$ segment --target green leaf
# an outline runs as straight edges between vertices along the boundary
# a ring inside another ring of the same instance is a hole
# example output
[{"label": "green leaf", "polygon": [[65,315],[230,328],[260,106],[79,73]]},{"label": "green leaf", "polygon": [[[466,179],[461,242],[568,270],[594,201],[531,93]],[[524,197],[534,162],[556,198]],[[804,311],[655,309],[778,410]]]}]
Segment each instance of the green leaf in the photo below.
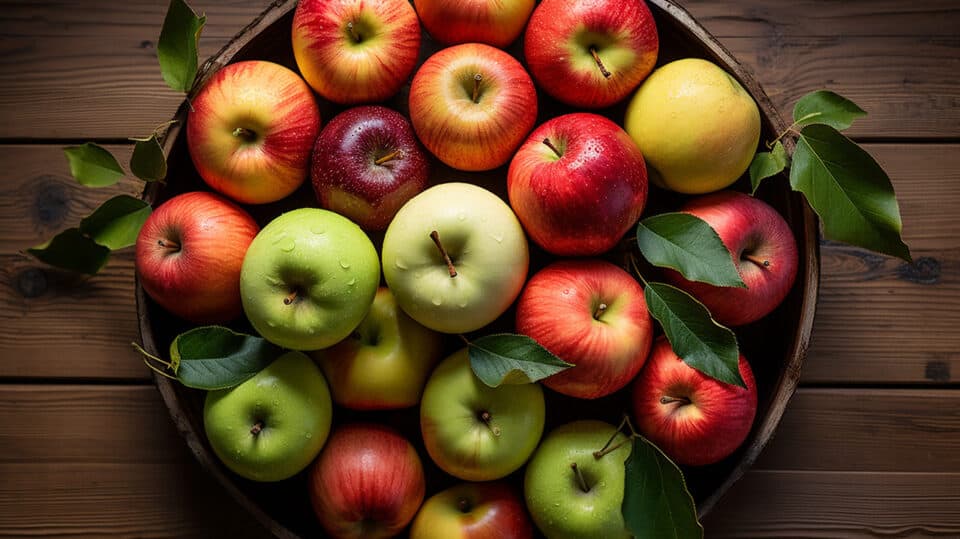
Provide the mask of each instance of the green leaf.
[{"label": "green leaf", "polygon": [[80,232],[89,237],[99,244],[113,250],[129,247],[135,243],[141,227],[152,211],[151,206],[144,201],[127,195],[119,195],[106,201],[89,216],[81,220],[79,228]]},{"label": "green leaf", "polygon": [[149,138],[143,139],[136,139],[136,144],[130,162],[131,171],[139,178],[148,182],[161,180],[165,178],[167,173],[167,164],[166,159],[156,133],[154,133]]},{"label": "green leaf", "polygon": [[698,520],[695,503],[687,488],[682,472],[659,448],[641,436],[636,436],[633,441],[631,454],[625,462],[625,481],[622,512],[627,528],[636,539],[702,539],[704,530]]},{"label": "green leaf", "polygon": [[157,46],[157,53],[163,79],[171,89],[185,93],[190,90],[195,80],[198,68],[198,41],[206,20],[205,16],[198,16],[184,0],[171,0],[166,14]]},{"label": "green leaf", "polygon": [[733,287],[745,287],[734,263],[730,252],[710,225],[698,217],[685,213],[664,213],[644,219],[637,226],[637,240],[640,251],[649,262],[657,266],[671,268],[680,272],[686,279],[708,283],[716,286]]},{"label": "green leaf", "polygon": [[108,150],[94,143],[88,142],[78,146],[64,147],[64,152],[68,160],[71,174],[80,184],[89,187],[102,187],[114,185],[124,176],[124,172],[116,158]]},{"label": "green leaf", "polygon": [[778,174],[789,166],[789,157],[782,143],[778,140],[774,145],[771,152],[758,152],[755,156],[749,168],[752,189],[751,193],[755,193],[762,181],[767,178]]},{"label": "green leaf", "polygon": [[710,377],[729,384],[746,387],[745,383],[739,374],[739,351],[735,334],[729,329],[719,324],[713,319],[705,306],[685,292],[667,284],[651,282],[645,287],[644,294],[650,313],[661,325],[675,353],[689,365]]},{"label": "green leaf", "polygon": [[491,387],[496,387],[506,384],[521,384],[532,383],[574,366],[558,358],[528,336],[512,334],[495,334],[478,338],[468,343],[468,354],[473,372],[483,383]]},{"label": "green leaf", "polygon": [[52,266],[71,271],[94,275],[107,263],[110,255],[110,249],[98,244],[92,239],[85,235],[77,228],[70,228],[60,233],[44,244],[26,250],[26,252],[43,262]]},{"label": "green leaf", "polygon": [[801,131],[794,154],[789,181],[793,189],[802,192],[822,221],[825,237],[898,257],[908,262],[912,261],[909,249],[901,238],[902,225],[898,204],[889,177],[870,155],[855,143],[830,126],[822,125],[809,125]]},{"label": "green leaf", "polygon": [[177,336],[170,345],[171,366],[178,379],[186,386],[199,389],[212,390],[233,387],[252,377],[278,357],[283,350],[262,338],[235,332],[228,328],[220,326],[202,326],[190,330]]},{"label": "green leaf", "polygon": [[849,128],[855,119],[866,115],[865,111],[851,101],[833,92],[823,90],[810,93],[804,96],[795,104],[793,116],[797,129],[812,124],[819,124],[828,125],[838,130],[843,130]]}]

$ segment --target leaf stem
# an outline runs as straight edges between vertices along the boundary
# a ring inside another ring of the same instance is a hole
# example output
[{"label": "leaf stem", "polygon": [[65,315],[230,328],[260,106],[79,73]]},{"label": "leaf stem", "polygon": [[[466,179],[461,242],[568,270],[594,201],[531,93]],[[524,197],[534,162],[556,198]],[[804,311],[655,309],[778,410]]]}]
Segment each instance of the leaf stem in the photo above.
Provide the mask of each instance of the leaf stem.
[{"label": "leaf stem", "polygon": [[765,143],[768,150],[772,149],[774,145],[787,135],[791,133],[798,136],[800,133],[796,129],[797,126],[810,119],[822,115],[822,112],[813,112],[802,117],[788,127],[773,140]]},{"label": "leaf stem", "polygon": [[[173,370],[173,364],[162,359],[148,352],[136,342],[131,342],[131,344],[144,358],[144,364],[149,368],[158,374],[170,379],[176,380],[176,377],[164,371],[167,369]],[[160,369],[151,362],[155,362],[164,366],[164,369]]]}]

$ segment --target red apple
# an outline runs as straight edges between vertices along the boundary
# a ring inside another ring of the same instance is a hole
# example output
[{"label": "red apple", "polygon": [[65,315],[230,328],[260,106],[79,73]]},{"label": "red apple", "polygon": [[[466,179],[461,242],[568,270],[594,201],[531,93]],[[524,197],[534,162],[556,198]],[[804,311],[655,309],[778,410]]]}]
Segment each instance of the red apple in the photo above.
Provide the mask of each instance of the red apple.
[{"label": "red apple", "polygon": [[410,118],[417,135],[429,151],[449,166],[464,171],[481,171],[495,168],[506,163],[534,125],[537,114],[537,95],[531,79],[518,61],[504,51],[483,44],[471,43],[445,48],[427,59],[414,76],[409,97]]},{"label": "red apple", "polygon": [[566,0],[543,0],[531,16],[526,30],[524,51],[527,64],[535,80],[548,94],[569,105],[586,108],[599,108],[611,105],[627,97],[653,69],[657,59],[659,42],[655,21],[649,9],[642,0],[594,0],[586,2],[573,2]]},{"label": "red apple", "polygon": [[717,233],[728,250],[747,288],[718,287],[703,283],[685,280],[679,273],[669,270],[665,273],[667,280],[694,296],[706,306],[717,321],[725,325],[736,326],[753,322],[769,314],[784,300],[794,283],[799,265],[796,242],[789,226],[777,211],[761,200],[739,192],[723,191],[692,199],[681,210],[705,220]]},{"label": "red apple", "polygon": [[413,71],[418,57],[421,35],[417,15],[408,0],[300,0],[294,15],[292,29],[292,46],[296,62],[305,79],[321,96],[336,103],[347,104],[383,101],[397,93]]},{"label": "red apple", "polygon": [[516,40],[534,9],[534,0],[413,0],[422,25],[434,39],[447,45],[461,43],[478,42],[504,48]]},{"label": "red apple", "polygon": [[158,207],[148,218],[140,230],[136,244],[136,267],[140,282],[146,293],[164,309],[189,321],[200,324],[224,323],[236,318],[242,313],[240,290],[240,276],[243,259],[248,247],[260,229],[248,213],[230,201],[210,192],[188,192],[170,199]]},{"label": "red apple", "polygon": [[757,406],[757,390],[752,370],[742,354],[739,358],[739,372],[747,387],[743,388],[718,381],[689,366],[674,352],[666,339],[660,336],[655,343],[649,358],[633,384],[633,409],[638,430],[678,464],[697,466],[715,463],[732,454],[744,441],[751,429]]},{"label": "red apple", "polygon": [[645,163],[640,150],[624,130],[606,118],[591,113],[573,113],[551,119],[533,131],[512,159],[507,176],[507,184],[510,203],[531,239],[549,252],[560,255],[597,255],[613,248],[639,218],[646,203],[648,187]]},{"label": "red apple", "polygon": [[298,188],[307,176],[311,148],[320,128],[320,114],[311,90],[296,73],[280,65],[264,61],[246,61],[226,66],[215,73],[193,100],[186,128],[188,150],[199,174],[212,188],[239,202],[254,204],[271,202],[284,198]]},{"label": "red apple", "polygon": [[561,393],[578,398],[591,399],[608,395],[626,386],[642,367],[650,350],[653,328],[641,285],[629,274],[615,265],[599,260],[567,260],[554,263],[535,274],[528,282],[518,301],[516,315],[516,329],[520,333],[528,335],[554,354],[575,366],[542,380],[544,385]]},{"label": "red apple", "polygon": [[388,427],[372,424],[353,424],[343,426],[334,431],[311,470],[309,480],[309,491],[314,510],[324,530],[334,538],[353,538],[364,539],[392,537],[400,532],[414,517],[425,495],[425,480],[421,462],[414,447],[404,438]]},{"label": "red apple", "polygon": [[322,130],[313,149],[312,170],[312,183],[318,199],[323,207],[346,216],[366,230],[384,230],[402,205],[426,187],[429,174],[428,160],[409,123],[400,113],[381,106],[363,106],[349,109],[334,117]]},{"label": "red apple", "polygon": [[533,529],[522,500],[506,483],[490,482],[486,483],[460,483],[436,494],[425,501],[413,522],[410,532],[410,539],[527,539],[532,537]]}]

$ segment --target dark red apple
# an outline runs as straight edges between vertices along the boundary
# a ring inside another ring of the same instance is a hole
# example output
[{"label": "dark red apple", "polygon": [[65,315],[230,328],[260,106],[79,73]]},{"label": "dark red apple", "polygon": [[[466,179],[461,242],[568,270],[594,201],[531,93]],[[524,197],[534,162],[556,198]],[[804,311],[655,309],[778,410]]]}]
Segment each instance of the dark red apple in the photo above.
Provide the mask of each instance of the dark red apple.
[{"label": "dark red apple", "polygon": [[527,539],[532,537],[533,528],[523,502],[510,486],[501,482],[491,482],[475,483],[470,482],[458,484],[434,495],[425,501],[413,522],[410,532],[410,539]]}]

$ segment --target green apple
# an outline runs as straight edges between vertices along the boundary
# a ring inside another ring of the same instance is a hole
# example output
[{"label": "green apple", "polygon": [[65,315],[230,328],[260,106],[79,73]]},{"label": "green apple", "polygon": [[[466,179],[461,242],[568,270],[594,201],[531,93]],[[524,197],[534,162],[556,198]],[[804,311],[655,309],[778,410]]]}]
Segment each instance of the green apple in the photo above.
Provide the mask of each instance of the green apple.
[{"label": "green apple", "polygon": [[386,231],[383,247],[383,266],[386,282],[404,311],[424,326],[445,333],[461,333],[476,330],[492,322],[508,308],[519,294],[526,279],[529,262],[528,245],[521,225],[510,207],[492,192],[475,185],[455,182],[437,185],[424,191],[407,202],[398,212]]},{"label": "green apple", "polygon": [[[631,452],[631,446],[626,437],[613,426],[602,421],[584,420],[566,424],[551,431],[530,460],[525,471],[524,488],[526,504],[536,525],[547,538],[583,539],[608,538],[629,538],[621,512],[624,491],[625,471],[624,465]],[[606,453],[598,458],[594,453],[602,450]]]},{"label": "green apple", "polygon": [[544,427],[545,407],[542,389],[538,384],[505,385],[495,388],[488,387],[474,375],[469,362],[468,351],[464,348],[445,359],[435,368],[424,390],[420,412],[421,432],[428,454],[439,467],[449,474],[468,481],[484,481],[502,478],[521,467],[536,448]]},{"label": "green apple", "polygon": [[330,431],[332,415],[332,403],[327,383],[320,369],[304,353],[292,351],[282,355],[253,377],[233,388],[211,391],[207,394],[204,409],[204,424],[207,437],[214,452],[227,467],[242,477],[258,481],[278,481],[291,477],[306,467],[321,450]]},{"label": "green apple", "polygon": [[400,309],[389,289],[382,286],[378,291],[368,314],[350,336],[332,347],[310,353],[319,363],[330,383],[334,401],[339,405],[358,410],[393,409],[417,405],[430,371],[442,354],[441,335],[413,321]]},{"label": "green apple", "polygon": [[379,284],[380,267],[376,250],[369,238],[357,225],[339,214],[318,208],[300,208],[281,215],[266,225],[254,239],[247,251],[241,270],[240,289],[244,312],[255,329],[267,340],[285,348],[300,350],[313,350],[328,347],[347,337],[359,324],[370,308]]}]

